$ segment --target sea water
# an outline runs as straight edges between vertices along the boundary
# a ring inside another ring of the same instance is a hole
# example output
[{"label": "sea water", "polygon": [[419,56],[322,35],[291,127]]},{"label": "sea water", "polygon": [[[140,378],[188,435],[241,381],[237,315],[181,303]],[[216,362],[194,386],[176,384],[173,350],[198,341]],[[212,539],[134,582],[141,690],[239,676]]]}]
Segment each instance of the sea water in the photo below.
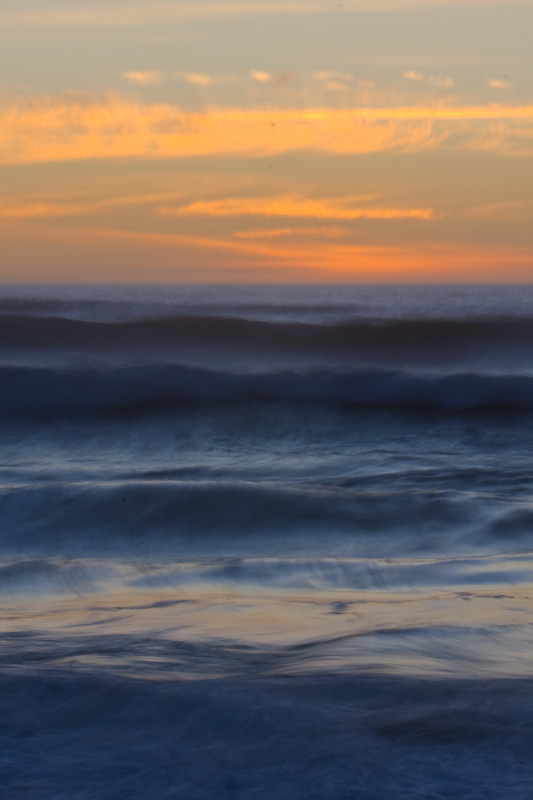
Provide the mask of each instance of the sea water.
[{"label": "sea water", "polygon": [[183,798],[187,800],[422,800],[524,800],[533,796],[533,288],[521,286],[3,286],[0,294],[0,794],[10,800],[97,800]]}]

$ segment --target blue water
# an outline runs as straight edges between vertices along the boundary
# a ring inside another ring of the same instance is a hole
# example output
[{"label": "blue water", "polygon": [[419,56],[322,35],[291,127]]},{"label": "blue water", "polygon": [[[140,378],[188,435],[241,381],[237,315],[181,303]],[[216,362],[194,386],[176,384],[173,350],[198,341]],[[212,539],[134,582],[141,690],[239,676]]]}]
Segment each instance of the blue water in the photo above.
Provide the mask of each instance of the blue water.
[{"label": "blue water", "polygon": [[52,800],[185,798],[189,800],[338,800],[525,800],[533,795],[533,625],[533,287],[238,286],[3,286],[0,294],[0,797]]}]

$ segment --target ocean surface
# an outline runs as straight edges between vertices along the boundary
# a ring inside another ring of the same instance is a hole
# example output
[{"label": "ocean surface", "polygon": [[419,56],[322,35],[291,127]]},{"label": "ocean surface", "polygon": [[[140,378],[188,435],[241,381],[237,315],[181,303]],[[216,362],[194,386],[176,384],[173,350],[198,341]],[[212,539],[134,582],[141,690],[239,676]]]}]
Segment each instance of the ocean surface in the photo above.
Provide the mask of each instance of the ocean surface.
[{"label": "ocean surface", "polygon": [[0,797],[11,800],[531,800],[533,792],[533,286],[2,286],[0,290]]}]

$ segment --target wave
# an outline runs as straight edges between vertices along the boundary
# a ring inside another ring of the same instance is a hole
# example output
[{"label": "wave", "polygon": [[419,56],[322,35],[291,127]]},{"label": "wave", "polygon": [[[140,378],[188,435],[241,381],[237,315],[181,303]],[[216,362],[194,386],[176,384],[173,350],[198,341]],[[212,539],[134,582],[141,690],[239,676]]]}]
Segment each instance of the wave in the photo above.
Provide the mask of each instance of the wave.
[{"label": "wave", "polygon": [[432,551],[446,546],[445,533],[466,536],[489,514],[488,503],[480,510],[479,503],[445,492],[362,492],[315,486],[288,485],[275,482],[229,481],[164,481],[128,482],[81,482],[7,486],[0,490],[0,513],[3,523],[0,539],[0,553],[88,555],[102,552],[177,553],[206,551],[209,556],[217,553],[225,555],[252,551],[272,555],[282,550],[329,553],[359,547],[366,541],[376,553],[392,551],[391,537],[397,537],[399,552],[408,547],[401,535],[408,537],[415,552],[425,547]]},{"label": "wave", "polygon": [[[127,585],[142,589],[167,586],[191,587],[198,584],[225,586],[245,586],[282,591],[332,591],[343,590],[373,591],[439,588],[467,590],[473,594],[480,589],[504,587],[506,591],[515,592],[517,586],[530,584],[532,560],[531,553],[518,555],[459,558],[385,560],[344,558],[296,558],[292,559],[264,558],[221,559],[215,564],[202,562],[156,567],[148,574],[126,574]],[[344,614],[354,601],[332,600],[330,613],[336,615]]]},{"label": "wave", "polygon": [[382,408],[431,409],[450,412],[492,408],[533,409],[533,376],[516,374],[464,373],[430,373],[401,370],[332,369],[284,370],[250,373],[209,370],[168,364],[113,369],[83,368],[71,369],[20,367],[0,367],[0,411],[4,416],[26,414],[54,414],[155,408],[180,403],[245,403],[260,401],[302,404],[330,404]]},{"label": "wave", "polygon": [[[252,590],[260,589],[274,592],[355,591],[408,591],[423,589],[450,589],[470,598],[481,592],[508,592],[507,597],[513,597],[520,587],[530,584],[533,559],[531,552],[509,555],[419,559],[387,559],[315,557],[296,558],[262,557],[236,557],[183,562],[171,560],[145,562],[51,556],[7,561],[0,561],[0,597],[19,593],[32,595],[97,593],[103,590],[125,589],[144,592],[178,589],[190,592],[207,587],[225,590],[229,587]],[[175,597],[165,600],[155,600],[139,606],[129,606],[130,610],[154,607],[170,607],[195,600]],[[341,615],[349,611],[355,600],[331,599],[329,614]]]},{"label": "wave", "polygon": [[167,481],[59,482],[5,486],[0,491],[0,513],[3,523],[0,535],[0,552],[4,555],[65,555],[136,554],[143,557],[189,555],[236,557],[251,553],[263,556],[292,555],[376,557],[470,552],[487,552],[511,545],[512,549],[531,545],[531,510],[528,503],[509,506],[495,498],[464,495],[453,491],[357,491],[323,486],[268,482],[214,481]]},{"label": "wave", "polygon": [[237,356],[269,354],[307,354],[312,357],[347,358],[363,363],[399,364],[422,363],[426,364],[461,363],[478,358],[494,360],[502,356],[507,364],[514,359],[529,360],[533,339],[533,318],[451,319],[358,320],[319,324],[309,322],[265,321],[227,316],[211,316],[202,314],[124,321],[89,321],[62,317],[6,313],[0,315],[0,341],[3,349],[13,354],[21,350],[36,354],[46,351],[104,354],[119,353],[123,355],[145,353],[166,355],[195,350],[219,353],[225,350]]}]

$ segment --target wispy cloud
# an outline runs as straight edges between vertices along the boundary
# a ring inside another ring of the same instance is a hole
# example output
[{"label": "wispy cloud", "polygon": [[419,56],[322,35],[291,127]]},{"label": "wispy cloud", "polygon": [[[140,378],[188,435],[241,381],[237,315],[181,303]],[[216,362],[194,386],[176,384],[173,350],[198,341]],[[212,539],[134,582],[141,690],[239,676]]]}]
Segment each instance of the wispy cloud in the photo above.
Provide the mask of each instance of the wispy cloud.
[{"label": "wispy cloud", "polygon": [[347,235],[346,229],[335,227],[318,227],[300,228],[286,227],[288,228],[267,229],[243,231],[237,231],[232,235],[236,238],[245,239],[272,239],[285,237],[298,238],[314,237],[325,238],[339,238]]},{"label": "wispy cloud", "polygon": [[187,83],[198,86],[208,86],[212,84],[213,80],[208,74],[202,73],[189,73],[184,76],[184,79]]},{"label": "wispy cloud", "polygon": [[97,200],[93,200],[92,204],[101,207],[122,207],[142,205],[148,205],[179,200],[183,197],[183,192],[166,192],[139,194],[117,195],[108,196]]},{"label": "wispy cloud", "polygon": [[481,130],[472,130],[469,136],[465,137],[462,147],[471,151],[490,152],[497,154],[503,154],[510,157],[522,157],[529,158],[533,157],[533,122],[526,124],[517,120],[515,124],[507,125],[493,121]]},{"label": "wispy cloud", "polygon": [[9,205],[0,203],[0,219],[5,218],[12,219],[27,219],[49,217],[74,216],[86,213],[86,207],[78,205],[56,204],[39,203],[16,205]]},{"label": "wispy cloud", "polygon": [[267,157],[298,150],[307,150],[337,154],[356,154],[386,152],[412,153],[441,146],[454,136],[450,146],[489,149],[511,155],[533,150],[533,106],[512,106],[492,104],[485,106],[381,107],[364,107],[341,109],[215,109],[202,113],[187,112],[168,104],[143,104],[112,97],[105,103],[68,96],[58,98],[40,97],[23,99],[0,108],[0,163],[7,164],[131,157],[150,159],[214,155],[226,155],[248,157]]},{"label": "wispy cloud", "polygon": [[486,83],[488,87],[500,90],[504,90],[512,88],[512,84],[506,79],[488,79]]},{"label": "wispy cloud", "polygon": [[250,70],[250,77],[259,82],[268,82],[272,79],[272,75],[269,72],[257,70]]},{"label": "wispy cloud", "polygon": [[295,196],[283,196],[281,197],[244,198],[233,198],[218,200],[197,201],[183,206],[173,207],[161,207],[158,211],[159,215],[174,216],[211,216],[218,217],[241,216],[300,217],[353,220],[358,219],[378,219],[382,220],[403,219],[420,219],[427,220],[433,218],[434,212],[432,208],[355,207],[350,206],[350,197],[341,201],[305,199]]},{"label": "wispy cloud", "polygon": [[[57,0],[40,7],[27,9],[10,7],[4,3],[0,13],[0,24],[7,26],[73,27],[80,26],[129,26],[164,25],[198,19],[212,19],[226,16],[292,14],[345,14],[362,12],[397,11],[443,6],[443,0],[343,0],[342,4],[332,6],[330,0],[233,0],[229,3],[225,0],[157,0],[146,2],[119,0],[111,5],[94,3],[90,4],[86,0],[59,4]],[[468,0],[470,6],[507,6],[506,0]],[[447,6],[460,6],[465,4],[465,0],[446,0]],[[531,0],[513,0],[513,5],[529,5]]]},{"label": "wispy cloud", "polygon": [[[152,254],[154,245],[170,253],[181,252],[186,248],[206,256],[204,262],[209,265],[209,276],[213,280],[213,267],[226,253],[253,256],[256,264],[266,263],[279,270],[269,271],[267,279],[290,282],[295,280],[340,281],[393,281],[420,280],[438,282],[445,280],[460,282],[501,280],[502,269],[508,280],[530,280],[532,248],[504,247],[483,247],[453,242],[413,243],[404,246],[395,245],[363,246],[325,241],[321,243],[258,241],[234,238],[230,240],[165,233],[149,233],[113,230],[94,231],[93,238],[100,236],[103,240],[121,240],[137,248],[147,244]],[[248,262],[247,279],[264,280],[264,274],[257,270],[250,271]]]},{"label": "wispy cloud", "polygon": [[[333,70],[322,70],[324,71],[315,72],[314,77],[326,88],[333,92],[340,93],[345,93],[353,87],[354,76],[350,73]],[[361,82],[358,82],[359,88],[372,88],[369,86],[365,87],[361,85]]]},{"label": "wispy cloud", "polygon": [[163,72],[150,70],[151,71],[125,71],[122,76],[129,82],[141,86],[157,85],[161,84],[164,78]]},{"label": "wispy cloud", "polygon": [[450,77],[436,76],[430,75],[427,79],[428,85],[443,89],[449,89],[453,88],[454,84],[454,80]]},{"label": "wispy cloud", "polygon": [[454,82],[453,78],[436,75],[432,75],[426,76],[420,72],[412,70],[408,70],[403,72],[402,76],[404,79],[418,83],[424,83],[430,86],[443,89],[449,89],[454,86]]},{"label": "wispy cloud", "polygon": [[423,81],[424,77],[422,73],[412,70],[404,71],[403,76],[405,79],[417,82]]},{"label": "wispy cloud", "polygon": [[22,199],[17,202],[0,201],[0,218],[15,219],[36,219],[41,218],[107,214],[110,210],[140,206],[156,206],[162,202],[183,201],[184,193],[175,191],[136,195],[113,195],[105,197],[94,197],[67,201],[62,197],[63,202],[27,202]]},{"label": "wispy cloud", "polygon": [[181,70],[173,73],[174,77],[191,85],[202,87],[230,84],[241,83],[246,79],[241,76],[229,73],[213,74],[203,72],[187,71]]},{"label": "wispy cloud", "polygon": [[314,77],[319,80],[327,82],[332,80],[339,81],[353,81],[354,77],[351,73],[344,72],[333,70],[322,70],[314,73]]}]

